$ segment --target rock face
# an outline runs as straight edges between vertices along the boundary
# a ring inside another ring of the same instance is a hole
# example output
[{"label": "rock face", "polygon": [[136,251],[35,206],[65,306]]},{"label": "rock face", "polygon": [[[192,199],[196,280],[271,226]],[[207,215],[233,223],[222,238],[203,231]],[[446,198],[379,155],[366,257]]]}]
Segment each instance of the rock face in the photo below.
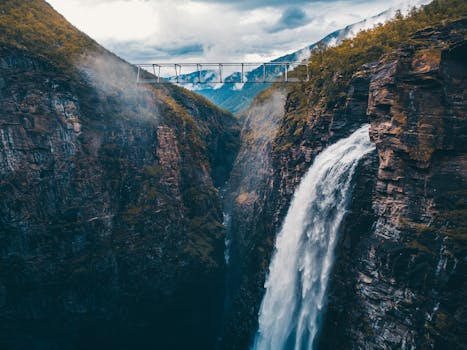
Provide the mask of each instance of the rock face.
[{"label": "rock face", "polygon": [[[315,92],[302,87],[288,91],[283,108],[275,111],[273,127],[266,138],[249,133],[248,129],[255,119],[261,120],[272,113],[265,108],[257,108],[265,102],[258,100],[249,110],[242,136],[264,141],[261,147],[266,161],[240,173],[234,169],[231,183],[249,184],[256,181],[256,193],[237,191],[232,200],[231,233],[231,266],[240,266],[231,297],[232,309],[228,311],[224,337],[226,349],[245,349],[250,345],[257,327],[257,315],[263,292],[263,285],[273,247],[273,242],[297,185],[316,155],[327,145],[348,135],[364,122],[371,123],[371,137],[377,148],[377,153],[371,154],[362,161],[355,177],[353,197],[342,230],[329,291],[328,307],[324,315],[322,331],[317,344],[317,349],[386,349],[437,348],[444,344],[455,350],[465,347],[465,278],[466,270],[465,219],[466,157],[465,150],[466,82],[465,49],[465,20],[418,32],[410,46],[403,47],[376,63],[368,63],[355,72],[348,85],[347,93],[339,96],[335,105],[330,106],[313,99]],[[249,159],[248,150],[242,148],[239,159]]]},{"label": "rock face", "polygon": [[[370,85],[368,113],[371,121],[370,134],[378,149],[379,166],[373,201],[375,224],[369,235],[361,237],[351,250],[353,257],[347,261],[348,267],[341,270],[349,276],[355,276],[351,286],[352,302],[343,307],[340,316],[347,317],[347,325],[339,346],[333,344],[328,348],[379,348],[383,349],[402,348],[439,348],[445,346],[451,349],[465,348],[465,305],[466,291],[465,192],[467,176],[466,167],[466,115],[465,92],[467,69],[462,58],[466,56],[467,44],[464,39],[466,21],[459,21],[440,28],[430,28],[415,35],[416,45],[399,50],[395,58],[385,58],[376,68]],[[339,330],[331,326],[330,334]]]},{"label": "rock face", "polygon": [[264,94],[257,98],[256,104],[249,109],[244,117],[244,124],[241,135],[243,141],[227,188],[224,208],[227,218],[228,258],[224,325],[222,335],[222,346],[227,349],[244,349],[248,348],[251,333],[256,327],[257,304],[261,297],[263,274],[268,265],[263,256],[271,250],[271,242],[272,222],[270,218],[274,211],[273,207],[267,205],[273,189],[273,162],[271,153],[274,136],[284,110],[285,95],[283,91],[275,91],[271,94]]},{"label": "rock face", "polygon": [[[231,196],[227,200],[227,208],[230,208],[230,224],[227,229],[231,236],[229,277],[230,283],[229,307],[226,311],[224,342],[225,349],[247,349],[257,328],[257,316],[263,293],[263,285],[274,243],[275,235],[287,210],[294,191],[301,178],[313,161],[315,156],[329,144],[348,136],[367,120],[366,114],[369,85],[373,64],[363,67],[355,74],[349,86],[348,93],[334,109],[330,110],[316,106],[309,106],[307,95],[311,91],[295,89],[287,93],[276,91],[263,93],[247,111],[241,136],[243,142],[230,180]],[[307,114],[306,123],[297,125],[296,116]]]},{"label": "rock face", "polygon": [[[216,187],[225,182],[238,148],[237,122],[232,116],[191,93],[174,87],[154,88],[134,86],[134,68],[102,49],[95,47],[77,60],[69,60],[67,69],[53,57],[35,53],[33,41],[24,41],[23,46],[6,44],[2,38],[0,55],[0,349],[102,349],[159,348],[164,349],[213,348],[221,318],[224,280],[224,234],[220,196]],[[57,16],[44,1],[27,1],[27,8],[40,9],[75,35],[76,30]],[[7,2],[1,16],[9,16],[9,6],[23,6],[19,3]]]},{"label": "rock face", "polygon": [[[378,151],[363,158],[355,176],[353,196],[342,229],[317,348],[322,349],[362,349],[465,348],[466,310],[466,112],[465,19],[418,32],[409,43],[377,62],[370,62],[351,72],[349,81],[337,72],[331,79],[344,88],[331,99],[307,84],[276,88],[261,93],[243,116],[242,146],[232,169],[239,145],[237,119],[188,91],[170,86],[155,88],[134,85],[135,69],[78,32],[41,0],[5,0],[0,7],[0,239],[0,349],[213,349],[248,349],[257,328],[257,316],[274,241],[297,184],[320,151],[367,123]],[[226,225],[228,250],[224,252],[224,220]],[[225,220],[219,190],[223,186]],[[225,271],[224,253],[229,263]]]}]

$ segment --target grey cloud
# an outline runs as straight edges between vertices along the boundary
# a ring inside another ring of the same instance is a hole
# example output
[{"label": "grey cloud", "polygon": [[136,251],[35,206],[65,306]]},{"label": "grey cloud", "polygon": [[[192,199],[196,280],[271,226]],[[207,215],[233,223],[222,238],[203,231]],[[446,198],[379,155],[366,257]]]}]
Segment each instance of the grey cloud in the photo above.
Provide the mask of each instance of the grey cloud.
[{"label": "grey cloud", "polygon": [[291,29],[295,28],[300,27],[310,22],[310,20],[302,9],[297,7],[290,7],[285,9],[281,17],[277,23],[268,31],[273,32],[277,32],[286,29]]},{"label": "grey cloud", "polygon": [[204,52],[204,48],[202,44],[196,43],[181,45],[177,45],[162,47],[148,45],[141,41],[135,40],[136,41],[116,42],[105,42],[104,45],[112,51],[117,52],[123,58],[131,62],[141,63],[146,62],[151,62],[157,60],[164,60],[195,55],[202,55]]},{"label": "grey cloud", "polygon": [[165,49],[165,53],[169,56],[181,56],[197,54],[202,54],[204,53],[204,49],[202,44],[196,43],[194,44],[189,44],[174,48],[169,48]]},{"label": "grey cloud", "polygon": [[[280,0],[194,0],[195,2],[199,2],[221,4],[226,4],[240,9],[245,10],[263,7],[282,7],[291,6],[308,5],[312,3],[323,2],[336,2],[336,0],[286,0],[288,1]],[[366,0],[340,0],[347,2],[355,2],[359,3]]]},{"label": "grey cloud", "polygon": [[282,0],[194,0],[200,2],[210,3],[225,4],[233,5],[233,6],[246,9],[247,8],[254,8],[270,6],[273,7],[281,6],[306,4],[314,1],[312,0],[290,0],[286,1]]},{"label": "grey cloud", "polygon": [[[191,0],[192,2],[205,3],[228,5],[236,8],[240,10],[247,10],[264,7],[280,7],[293,6],[308,5],[312,3],[321,2],[335,2],[339,0],[287,0],[288,1],[280,0]],[[108,3],[126,1],[128,2],[133,0],[80,0],[83,4]],[[341,1],[358,3],[363,2],[366,0],[340,0]],[[160,0],[141,0],[143,1],[157,4]],[[187,0],[171,0],[177,2],[182,2]]]}]

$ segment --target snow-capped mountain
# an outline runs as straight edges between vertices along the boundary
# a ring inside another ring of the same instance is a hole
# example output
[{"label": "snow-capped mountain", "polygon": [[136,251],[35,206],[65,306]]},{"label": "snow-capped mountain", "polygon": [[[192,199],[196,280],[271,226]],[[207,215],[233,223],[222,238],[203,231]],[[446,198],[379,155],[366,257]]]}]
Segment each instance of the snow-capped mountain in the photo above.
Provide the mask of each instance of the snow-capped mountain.
[{"label": "snow-capped mountain", "polygon": [[[215,69],[201,70],[203,71],[179,75],[178,82],[183,82],[182,86],[188,89],[193,90],[209,99],[219,106],[234,113],[240,111],[248,106],[251,102],[254,96],[271,85],[271,82],[252,84],[240,84],[240,73],[235,72],[224,78],[223,82],[231,82],[222,84],[214,83],[219,81],[219,71]],[[328,35],[319,41],[311,45],[287,55],[278,58],[270,62],[300,62],[309,58],[311,51],[319,45],[323,45],[333,46],[339,44],[342,40],[353,37],[360,31],[371,28],[380,23],[384,23],[395,15],[396,10],[391,8],[377,15],[359,22],[349,25]],[[260,82],[264,74],[262,65],[256,68],[246,73],[245,74],[245,81],[253,81]],[[279,65],[266,67],[267,71],[267,76],[270,77],[275,74],[279,76],[283,74],[282,68]],[[176,82],[176,77],[170,77],[169,81]],[[202,84],[198,84],[201,75]]]}]

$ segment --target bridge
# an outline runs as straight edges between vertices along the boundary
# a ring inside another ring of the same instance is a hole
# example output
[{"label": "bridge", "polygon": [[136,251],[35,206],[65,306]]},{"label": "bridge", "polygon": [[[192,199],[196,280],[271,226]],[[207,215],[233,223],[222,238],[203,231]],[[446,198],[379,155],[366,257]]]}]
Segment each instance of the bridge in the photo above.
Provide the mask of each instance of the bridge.
[{"label": "bridge", "polygon": [[136,84],[162,84],[166,83],[187,84],[233,84],[272,83],[276,82],[289,83],[296,83],[305,82],[310,80],[308,63],[304,61],[300,62],[278,62],[256,63],[252,62],[232,63],[163,63],[137,64],[137,71]]}]

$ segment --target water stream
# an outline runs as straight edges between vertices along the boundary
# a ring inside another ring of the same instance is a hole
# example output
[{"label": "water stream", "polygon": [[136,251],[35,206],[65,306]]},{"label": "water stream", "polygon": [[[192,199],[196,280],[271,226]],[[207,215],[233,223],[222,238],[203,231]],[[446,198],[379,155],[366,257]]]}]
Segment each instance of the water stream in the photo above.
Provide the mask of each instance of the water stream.
[{"label": "water stream", "polygon": [[275,248],[265,286],[266,290],[259,313],[259,326],[252,349],[257,350],[309,350],[313,348],[313,344],[319,329],[320,321],[326,300],[326,291],[333,263],[335,246],[338,239],[339,228],[346,211],[352,188],[352,178],[359,161],[364,155],[375,149],[368,136],[369,125],[364,125],[348,137],[328,147],[319,154],[297,188],[279,234],[276,239]]}]

